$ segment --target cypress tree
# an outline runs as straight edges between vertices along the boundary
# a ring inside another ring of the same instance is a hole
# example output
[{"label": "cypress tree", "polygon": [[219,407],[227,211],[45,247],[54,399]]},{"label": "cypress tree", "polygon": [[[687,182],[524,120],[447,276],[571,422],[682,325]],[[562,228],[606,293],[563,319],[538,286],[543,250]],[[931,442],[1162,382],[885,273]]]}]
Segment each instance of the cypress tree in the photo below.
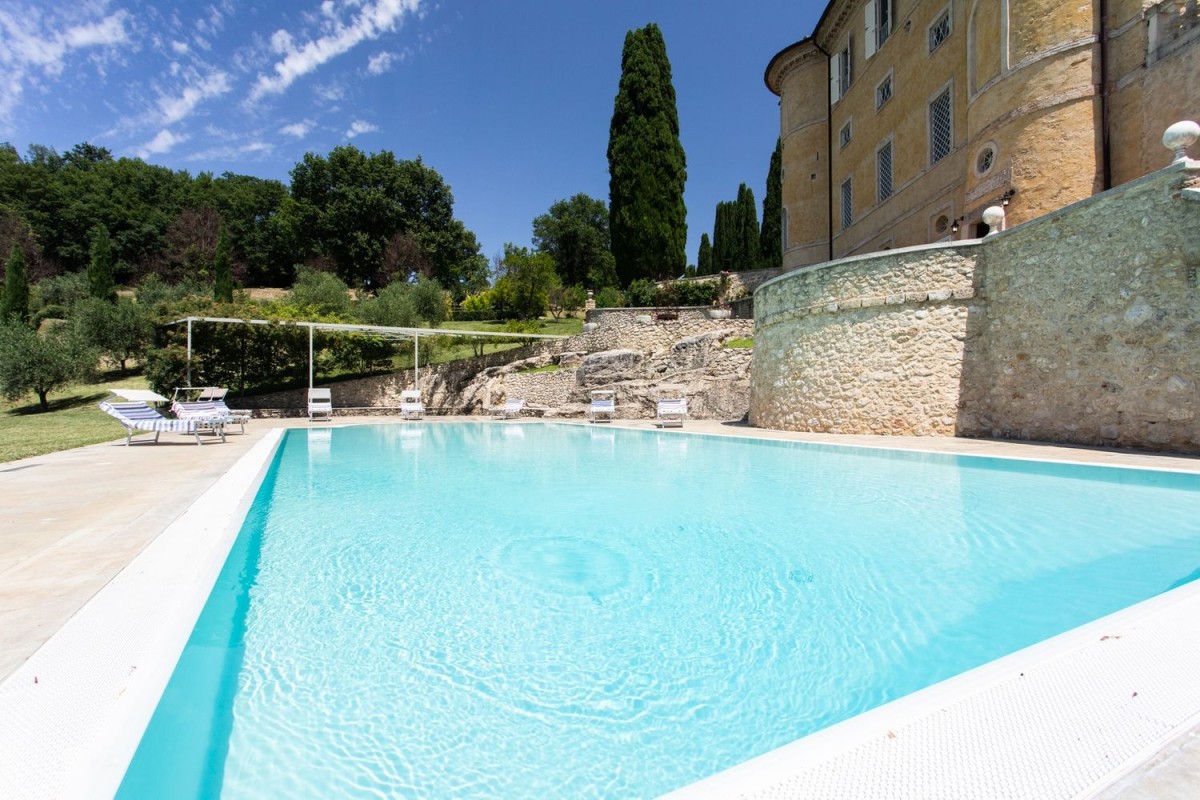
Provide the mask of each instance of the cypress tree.
[{"label": "cypress tree", "polygon": [[759,228],[757,214],[757,206],[751,189],[744,183],[739,185],[737,201],[736,200],[737,258],[734,269],[740,271],[757,269],[760,249],[759,238]]},{"label": "cypress tree", "polygon": [[661,30],[654,24],[627,33],[622,54],[622,70],[611,123],[607,154],[610,174],[610,223],[611,247],[619,277],[623,286],[638,278],[662,278],[680,274],[686,266],[686,209],[683,197],[686,178],[686,158],[680,141],[675,91],[671,79],[671,68]]},{"label": "cypress tree", "polygon": [[712,264],[713,272],[730,271],[735,271],[737,267],[737,256],[736,203],[721,201],[717,203],[714,225]]},{"label": "cypress tree", "polygon": [[703,233],[701,239],[697,258],[696,269],[696,275],[705,275],[713,273],[713,257],[711,244],[707,233]]},{"label": "cypress tree", "polygon": [[15,317],[24,323],[29,319],[29,289],[24,254],[19,246],[13,245],[6,266],[6,272],[3,296],[0,300],[0,323],[6,321],[11,317]]},{"label": "cypress tree", "polygon": [[761,268],[780,268],[782,264],[782,151],[781,140],[777,138],[777,143],[770,160],[766,186],[766,193],[763,203],[763,212],[760,236]]},{"label": "cypress tree", "polygon": [[231,270],[228,238],[226,229],[223,224],[219,230],[214,262],[214,277],[213,296],[215,301],[228,303],[233,301],[233,283]]},{"label": "cypress tree", "polygon": [[87,272],[89,292],[92,297],[112,302],[116,299],[111,246],[107,230],[103,226],[98,226],[93,230],[91,250],[91,258]]}]

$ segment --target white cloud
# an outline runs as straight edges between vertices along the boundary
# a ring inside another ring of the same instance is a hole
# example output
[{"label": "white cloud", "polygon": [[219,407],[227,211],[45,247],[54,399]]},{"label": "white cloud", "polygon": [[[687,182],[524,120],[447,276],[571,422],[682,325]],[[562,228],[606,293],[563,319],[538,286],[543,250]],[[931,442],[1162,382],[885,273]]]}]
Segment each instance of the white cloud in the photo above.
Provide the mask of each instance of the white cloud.
[{"label": "white cloud", "polygon": [[189,50],[189,45],[185,42],[173,40],[170,46],[174,52],[181,55],[186,54]]},{"label": "white cloud", "polygon": [[278,55],[286,54],[294,48],[294,42],[290,33],[283,29],[278,29],[272,35],[270,41],[271,51]]},{"label": "white cloud", "polygon": [[369,58],[367,68],[368,73],[372,75],[380,75],[388,71],[396,57],[390,52],[385,51],[374,55]]},{"label": "white cloud", "polygon": [[241,146],[239,150],[244,153],[269,153],[274,149],[272,144],[260,141],[253,141]]},{"label": "white cloud", "polygon": [[[36,82],[35,71],[40,70],[46,77],[58,77],[63,73],[68,55],[75,50],[110,49],[127,42],[130,36],[125,27],[131,18],[127,11],[120,10],[106,16],[88,19],[95,13],[95,7],[73,8],[69,10],[45,12],[38,6],[19,8],[11,3],[0,9],[0,71],[6,76],[0,82],[0,129],[7,126],[27,84]],[[65,19],[65,14],[75,14],[73,18]]]},{"label": "white cloud", "polygon": [[160,124],[171,125],[188,117],[198,104],[204,100],[220,96],[228,92],[232,87],[227,73],[218,70],[202,78],[197,77],[176,97],[159,97],[158,108],[161,115]]},{"label": "white cloud", "polygon": [[350,139],[361,134],[379,131],[379,127],[375,124],[360,120],[355,120],[344,134],[347,139]]},{"label": "white cloud", "polygon": [[279,129],[280,133],[297,138],[303,138],[315,127],[315,123],[311,120],[306,119],[302,121],[284,126]]},{"label": "white cloud", "polygon": [[140,147],[137,151],[138,158],[146,158],[151,155],[162,153],[171,150],[174,146],[187,140],[186,136],[177,135],[166,129],[163,129],[152,139]]},{"label": "white cloud", "polygon": [[[364,41],[372,40],[395,29],[404,15],[420,11],[422,0],[377,0],[364,4],[347,25],[334,17],[325,34],[298,46],[293,42],[291,47],[279,54],[284,57],[275,63],[271,75],[260,74],[251,91],[248,99],[252,104],[266,95],[282,93],[297,79],[312,72],[330,60],[349,51]],[[321,8],[329,15],[334,14],[333,3]]]}]

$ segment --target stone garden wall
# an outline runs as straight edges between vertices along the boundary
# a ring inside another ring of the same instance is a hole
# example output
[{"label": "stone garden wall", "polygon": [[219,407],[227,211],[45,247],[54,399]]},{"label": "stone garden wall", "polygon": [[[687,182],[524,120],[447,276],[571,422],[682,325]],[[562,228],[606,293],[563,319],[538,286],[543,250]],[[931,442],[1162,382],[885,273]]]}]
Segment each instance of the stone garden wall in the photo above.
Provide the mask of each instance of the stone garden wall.
[{"label": "stone garden wall", "polygon": [[760,427],[827,432],[991,436],[1200,452],[1196,389],[1200,379],[1200,203],[1191,198],[1200,184],[1200,164],[1192,160],[980,241],[904,249],[836,261],[786,274],[762,286],[755,294],[755,359],[751,380],[750,421]]}]

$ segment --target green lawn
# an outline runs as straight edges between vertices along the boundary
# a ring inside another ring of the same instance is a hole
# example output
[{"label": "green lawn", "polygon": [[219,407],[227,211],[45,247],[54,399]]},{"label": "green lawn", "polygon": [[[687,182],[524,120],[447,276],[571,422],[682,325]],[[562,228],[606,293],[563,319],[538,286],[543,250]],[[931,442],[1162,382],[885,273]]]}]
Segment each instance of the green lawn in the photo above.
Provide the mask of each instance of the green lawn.
[{"label": "green lawn", "polygon": [[[583,319],[579,317],[566,317],[558,320],[543,318],[539,320],[540,326],[538,330],[530,332],[539,334],[560,335],[569,336],[578,334],[582,331]],[[449,321],[438,326],[449,331],[465,330],[505,332],[506,323],[502,321]]]},{"label": "green lawn", "polygon": [[112,373],[93,384],[72,386],[49,394],[50,411],[41,412],[35,396],[31,395],[15,402],[0,400],[0,463],[86,445],[115,440],[124,437],[124,429],[112,418],[97,408],[97,404],[110,395],[109,387],[148,388],[142,376]]}]

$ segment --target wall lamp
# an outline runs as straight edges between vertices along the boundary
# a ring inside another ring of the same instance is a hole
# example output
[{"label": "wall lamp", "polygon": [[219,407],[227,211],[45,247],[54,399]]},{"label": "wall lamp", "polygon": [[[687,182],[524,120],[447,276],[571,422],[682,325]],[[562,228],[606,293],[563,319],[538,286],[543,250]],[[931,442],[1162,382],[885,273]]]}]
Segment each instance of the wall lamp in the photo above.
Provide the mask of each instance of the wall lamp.
[{"label": "wall lamp", "polygon": [[966,218],[961,216],[953,221],[951,225],[951,233],[957,233],[960,228],[960,223]]},{"label": "wall lamp", "polygon": [[1007,207],[1014,196],[1015,196],[1016,192],[1015,188],[1010,188],[1001,196],[1001,205]]}]

